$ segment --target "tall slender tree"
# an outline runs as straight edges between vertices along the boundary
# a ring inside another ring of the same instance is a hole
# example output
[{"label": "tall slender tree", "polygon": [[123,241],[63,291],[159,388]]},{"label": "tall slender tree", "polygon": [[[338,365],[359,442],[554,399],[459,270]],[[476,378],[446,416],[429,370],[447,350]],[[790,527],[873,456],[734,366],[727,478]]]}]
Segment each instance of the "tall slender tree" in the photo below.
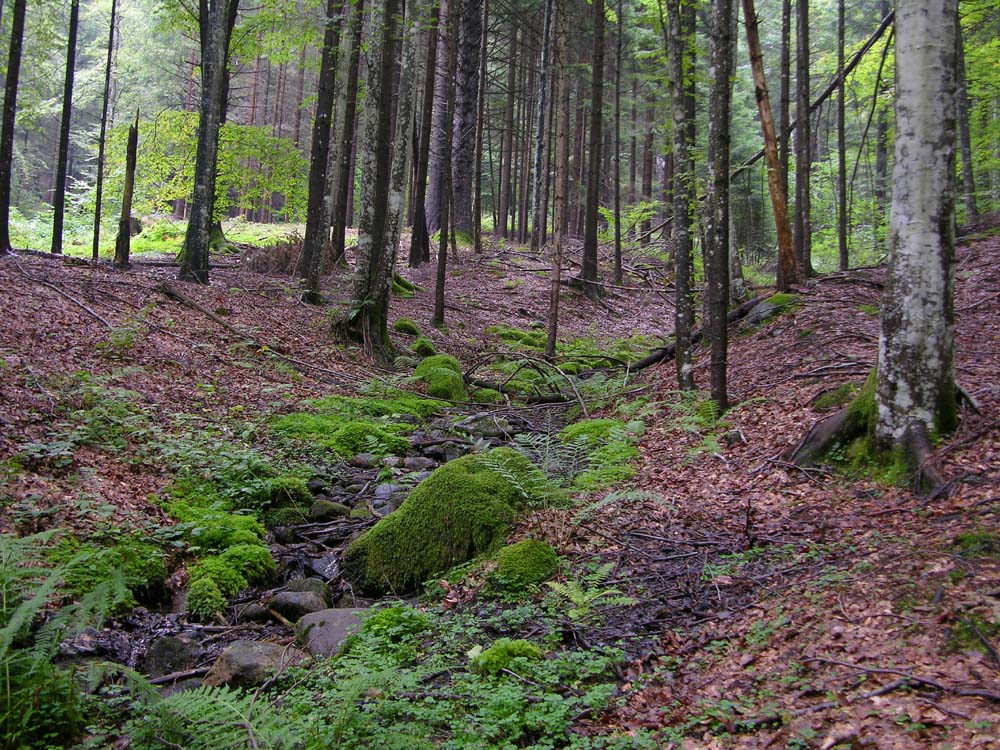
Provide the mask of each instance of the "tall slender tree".
[{"label": "tall slender tree", "polygon": [[555,357],[557,338],[564,238],[566,227],[569,144],[568,132],[570,112],[569,57],[567,8],[568,0],[555,0],[553,33],[558,75],[556,103],[555,183],[554,187],[553,252],[547,327],[546,357]]},{"label": "tall slender tree", "polygon": [[199,0],[199,30],[201,54],[201,97],[193,194],[191,201],[188,225],[180,258],[181,266],[179,277],[183,280],[209,284],[209,251],[212,226],[215,220],[214,215],[220,128],[224,119],[228,92],[228,66],[230,43],[238,14],[239,0]]},{"label": "tall slender tree", "polygon": [[[455,99],[455,88],[448,85],[444,105],[442,156],[442,162],[439,173],[439,239],[435,281],[434,308],[431,321],[433,325],[440,326],[444,324],[446,272],[450,229],[449,212],[451,205],[451,162]],[[448,6],[445,47],[448,51],[445,70],[446,79],[450,81],[454,76],[457,63],[456,41],[458,33],[458,8],[454,1]]]},{"label": "tall slender tree", "polygon": [[847,198],[846,135],[846,91],[844,69],[845,21],[845,0],[838,0],[837,53],[838,98],[837,103],[838,186],[837,215],[839,262],[840,270],[845,271],[849,268]]},{"label": "tall slender tree", "polygon": [[11,186],[13,163],[13,149],[16,105],[26,13],[26,0],[15,0],[13,11],[10,42],[0,134],[0,256],[11,252],[9,217],[11,204]]},{"label": "tall slender tree", "polygon": [[732,0],[722,0],[713,4],[710,61],[712,76],[709,110],[707,167],[709,191],[705,257],[707,312],[706,328],[711,341],[711,394],[720,414],[728,409],[727,370],[728,339],[727,334],[729,294],[729,231],[730,153],[731,129],[730,125],[733,29],[732,21],[733,5]]},{"label": "tall slender tree", "polygon": [[795,191],[796,198],[793,228],[797,263],[803,276],[811,276],[811,208],[810,177],[812,161],[811,156],[810,72],[809,23],[809,0],[796,0],[796,111],[795,144],[796,168]]},{"label": "tall slender tree", "polygon": [[51,244],[51,253],[62,254],[63,229],[65,216],[67,173],[69,154],[69,141],[72,112],[72,103],[75,75],[77,39],[79,23],[79,0],[71,0],[62,108],[60,123],[56,175],[53,199],[53,228]]},{"label": "tall slender tree", "polygon": [[392,86],[399,6],[397,0],[387,0],[380,6],[372,7],[368,53],[372,74],[367,80],[368,87],[362,115],[362,141],[360,156],[362,164],[361,201],[358,241],[358,258],[354,276],[351,310],[334,325],[341,337],[362,343],[364,351],[381,363],[388,364],[392,361],[393,349],[388,333],[388,307],[394,268],[386,254],[386,234],[390,178],[392,134],[390,130]]},{"label": "tall slender tree", "polygon": [[535,122],[535,131],[533,163],[532,173],[533,177],[531,223],[531,252],[537,252],[541,246],[544,221],[543,216],[543,182],[547,180],[547,174],[543,174],[547,125],[546,118],[548,107],[548,86],[550,71],[551,48],[553,43],[551,30],[554,0],[545,0],[540,69],[539,92]]},{"label": "tall slender tree", "polygon": [[451,165],[452,198],[454,205],[453,219],[457,231],[470,238],[474,232],[473,222],[478,222],[478,218],[473,216],[473,181],[479,179],[474,170],[479,92],[479,76],[481,52],[485,37],[482,22],[482,0],[461,0],[456,73],[455,78],[455,103]]},{"label": "tall slender tree", "polygon": [[598,279],[598,225],[600,201],[603,105],[605,35],[605,11],[604,0],[593,0],[593,44],[591,82],[590,125],[584,236],[582,255],[581,281],[588,297],[595,299],[601,295]]},{"label": "tall slender tree", "polygon": [[92,255],[93,260],[97,260],[99,256],[103,190],[105,162],[106,139],[108,120],[108,114],[111,86],[113,57],[116,28],[117,0],[112,0],[109,25],[109,34],[105,67],[100,128],[98,140],[98,156],[96,168],[95,203],[95,210]]},{"label": "tall slender tree", "polygon": [[409,256],[409,266],[414,268],[430,260],[430,242],[426,204],[432,122],[434,103],[434,84],[436,77],[436,58],[439,36],[438,26],[440,14],[440,3],[434,3],[431,12],[431,17],[428,32],[427,50],[424,68],[423,99],[414,185],[414,217]]}]

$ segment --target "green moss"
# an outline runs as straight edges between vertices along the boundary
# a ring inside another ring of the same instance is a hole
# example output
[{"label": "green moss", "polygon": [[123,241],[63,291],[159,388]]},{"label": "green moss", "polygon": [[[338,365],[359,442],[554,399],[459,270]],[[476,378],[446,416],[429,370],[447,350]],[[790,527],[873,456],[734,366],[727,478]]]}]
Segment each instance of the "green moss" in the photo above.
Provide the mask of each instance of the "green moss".
[{"label": "green moss", "polygon": [[276,571],[276,565],[269,549],[261,544],[242,544],[227,549],[219,556],[225,563],[240,571],[250,583],[262,583],[268,581]]},{"label": "green moss", "polygon": [[414,352],[421,357],[431,357],[437,354],[436,349],[432,341],[428,338],[424,336],[419,336],[413,343],[411,347]]},{"label": "green moss", "polygon": [[539,646],[527,640],[517,639],[501,638],[490,647],[477,656],[472,662],[471,667],[477,673],[490,676],[495,676],[506,670],[516,671],[517,660],[538,661],[544,657],[544,653]]},{"label": "green moss", "polygon": [[435,397],[455,401],[466,399],[465,386],[460,364],[453,356],[445,354],[439,354],[425,358],[414,371],[414,377],[426,383],[428,394]]},{"label": "green moss", "polygon": [[204,551],[214,551],[241,544],[258,543],[265,533],[265,529],[257,519],[249,515],[239,515],[223,510],[219,506],[205,507],[197,507],[185,502],[170,502],[165,507],[167,513],[183,524],[184,539]]},{"label": "green moss", "polygon": [[307,523],[309,519],[308,514],[309,508],[300,505],[270,509],[264,513],[264,524],[266,528],[271,529],[278,527],[298,525]]},{"label": "green moss", "polygon": [[271,424],[273,430],[280,435],[289,438],[316,442],[329,447],[327,443],[331,436],[343,423],[343,418],[327,414],[316,414],[305,412],[297,412],[278,417]]},{"label": "green moss", "polygon": [[851,401],[858,391],[857,385],[852,383],[845,383],[835,388],[821,393],[813,402],[813,408],[819,412],[828,412],[839,408]]},{"label": "green moss", "polygon": [[325,500],[316,500],[313,504],[310,510],[310,515],[316,519],[326,519],[341,516],[345,517],[350,515],[351,509],[347,506],[341,503]]},{"label": "green moss", "polygon": [[94,542],[85,542],[71,536],[64,536],[47,553],[46,558],[54,564],[61,565],[72,562],[65,575],[65,585],[68,592],[74,595],[80,595],[89,591],[97,584],[110,579],[119,572],[124,576],[126,585],[134,595],[139,596],[158,590],[167,578],[166,555],[162,549],[135,536],[129,536],[109,546],[102,546]]},{"label": "green moss", "polygon": [[497,390],[486,388],[480,388],[473,391],[470,395],[471,400],[478,403],[486,403],[490,404],[499,403],[503,403],[505,399],[504,394]]},{"label": "green moss", "polygon": [[393,434],[369,422],[359,421],[350,421],[340,426],[330,437],[329,444],[340,456],[349,457],[362,452],[368,452],[377,455],[404,455],[409,448],[409,442],[404,438]]},{"label": "green moss", "polygon": [[844,428],[847,434],[863,434],[874,437],[877,417],[877,406],[875,397],[877,382],[877,369],[873,369],[870,373],[861,389],[848,407]]},{"label": "green moss", "polygon": [[498,555],[497,576],[506,584],[517,589],[541,583],[552,576],[558,568],[558,557],[554,549],[545,542],[528,539],[501,549]]},{"label": "green moss", "polygon": [[858,305],[858,309],[863,312],[869,315],[874,316],[878,316],[880,312],[878,307],[874,305],[870,304],[862,304]]},{"label": "green moss", "polygon": [[496,336],[502,341],[514,348],[531,350],[539,352],[544,351],[547,343],[547,333],[543,330],[522,330],[503,324],[486,327],[485,333]]},{"label": "green moss", "polygon": [[412,319],[405,317],[401,317],[395,321],[392,328],[396,332],[416,337],[419,337],[421,333],[419,328]]},{"label": "green moss", "polygon": [[[516,512],[526,502],[523,493],[513,482],[489,467],[483,455],[472,454],[452,461],[439,468],[415,488],[397,511],[381,520],[370,530],[347,547],[343,557],[344,575],[367,592],[378,594],[388,592],[401,594],[414,591],[429,577],[489,550],[503,538]],[[506,453],[490,460],[507,462]],[[522,455],[520,460],[530,464]]]},{"label": "green moss", "polygon": [[590,455],[588,468],[577,476],[573,482],[573,487],[584,490],[594,490],[610,487],[630,479],[636,472],[629,463],[639,456],[638,448],[630,442],[615,441],[600,447]]},{"label": "green moss", "polygon": [[218,590],[223,596],[230,597],[234,596],[244,589],[249,585],[248,579],[238,570],[230,565],[219,556],[213,556],[204,559],[192,566],[189,571],[190,579],[193,583],[205,578],[209,579],[214,583]]},{"label": "green moss", "polygon": [[350,511],[349,517],[354,519],[361,518],[368,518],[372,517],[371,511],[366,507],[359,506],[354,508]]},{"label": "green moss", "polygon": [[192,582],[188,590],[186,600],[186,608],[190,615],[197,619],[205,621],[210,620],[223,611],[227,604],[227,600],[213,580],[208,577],[203,577]]},{"label": "green moss", "polygon": [[261,481],[259,488],[250,493],[245,507],[257,511],[298,506],[310,503],[313,497],[303,477],[292,475],[283,475]]},{"label": "green moss", "polygon": [[433,400],[421,398],[407,392],[394,390],[382,398],[366,396],[362,397],[330,396],[305,402],[312,408],[326,416],[348,419],[357,419],[362,417],[387,418],[411,417],[423,420],[440,410],[440,404]]},{"label": "green moss", "polygon": [[987,620],[974,612],[963,617],[952,625],[948,642],[949,649],[956,651],[974,650],[985,651],[986,644],[1000,636],[1000,622]]},{"label": "green moss", "polygon": [[625,429],[625,423],[621,420],[601,418],[582,420],[571,424],[561,430],[558,434],[559,439],[565,443],[581,442],[589,446],[596,446],[608,440],[614,431]]},{"label": "green moss", "polygon": [[992,531],[980,530],[959,533],[955,537],[951,546],[959,556],[964,558],[987,557],[1000,557],[1000,535]]}]

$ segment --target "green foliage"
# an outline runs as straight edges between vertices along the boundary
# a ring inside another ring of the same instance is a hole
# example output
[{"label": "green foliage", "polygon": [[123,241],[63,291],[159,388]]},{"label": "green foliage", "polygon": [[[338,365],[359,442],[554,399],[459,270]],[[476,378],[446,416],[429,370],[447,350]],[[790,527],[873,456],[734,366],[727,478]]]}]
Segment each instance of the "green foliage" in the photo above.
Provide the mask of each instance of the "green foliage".
[{"label": "green foliage", "polygon": [[261,543],[251,544],[241,544],[227,548],[221,554],[203,558],[192,566],[189,572],[191,583],[187,598],[188,609],[191,614],[204,619],[210,618],[225,607],[227,598],[234,596],[251,584],[266,582],[275,572],[276,566],[269,549]]},{"label": "green foliage", "polygon": [[371,452],[377,455],[405,454],[409,446],[407,439],[391,433],[370,421],[353,420],[343,421],[340,417],[302,412],[281,416],[272,422],[272,428],[277,432],[287,437],[309,442],[316,446],[333,450],[338,456],[349,457],[361,452]]},{"label": "green foliage", "polygon": [[951,545],[957,554],[964,558],[987,557],[1000,557],[1000,535],[993,531],[982,529],[959,533],[954,538]]},{"label": "green foliage", "polygon": [[204,552],[218,551],[233,546],[244,544],[259,543],[265,532],[263,525],[253,516],[237,514],[224,509],[226,506],[217,503],[206,507],[195,505],[182,501],[175,501],[166,503],[165,509],[169,515],[179,521],[178,529],[186,540],[199,551]]},{"label": "green foliage", "polygon": [[615,566],[614,562],[604,564],[583,576],[579,580],[553,581],[546,582],[555,595],[573,605],[567,611],[568,618],[580,622],[591,621],[598,617],[597,606],[602,608],[633,605],[636,600],[615,588],[604,586]]},{"label": "green foliage", "polygon": [[524,661],[534,661],[541,660],[545,654],[539,646],[527,640],[519,639],[501,638],[490,647],[473,658],[471,664],[473,671],[486,676],[495,676],[507,671],[517,672]]},{"label": "green foliage", "polygon": [[411,336],[418,337],[421,335],[420,329],[413,320],[407,317],[400,317],[393,324],[392,329],[396,332]]},{"label": "green foliage", "polygon": [[[640,455],[635,443],[643,428],[642,422],[634,421],[623,425],[600,425],[587,432],[586,427],[577,439],[578,443],[591,449],[587,457],[587,468],[574,478],[573,487],[584,490],[595,490],[613,486],[634,476],[634,471],[629,462]],[[599,437],[603,432],[606,437]]]},{"label": "green foliage", "polygon": [[186,609],[193,618],[205,621],[211,620],[222,612],[228,604],[227,597],[223,595],[213,578],[205,576],[191,582],[186,598]]},{"label": "green foliage", "polygon": [[217,750],[251,747],[285,750],[301,747],[303,736],[301,728],[288,721],[277,706],[266,700],[260,700],[256,694],[225,687],[201,686],[192,690],[181,692],[156,701],[146,714],[138,716],[125,727],[125,734],[137,750],[157,750],[182,747],[186,750]]},{"label": "green foliage", "polygon": [[564,442],[580,442],[589,447],[594,447],[607,443],[612,433],[625,427],[625,423],[620,420],[612,419],[587,419],[570,424],[559,432],[560,439]]},{"label": "green foliage", "polygon": [[991,640],[1000,636],[1000,621],[987,619],[976,613],[968,613],[952,625],[947,647],[954,651],[973,650],[984,651],[986,646],[991,646]]},{"label": "green foliage", "polygon": [[[70,571],[85,566],[89,551],[83,551],[56,567],[48,567],[44,561],[53,532],[20,538],[0,534],[0,696],[0,735],[10,747],[42,750],[74,740],[83,728],[85,719],[81,706],[82,695],[72,670],[53,664],[61,643],[76,636],[88,627],[99,627],[105,614],[128,600],[130,595],[121,572],[115,571],[106,580],[92,579],[90,588],[74,603],[54,609],[64,597],[63,581]],[[46,610],[49,614],[39,628],[32,628]]]},{"label": "green foliage", "polygon": [[554,549],[546,543],[538,540],[528,539],[503,548],[498,553],[496,575],[506,588],[521,589],[541,583],[551,577],[558,569],[559,559]]},{"label": "green foliage", "polygon": [[431,357],[437,354],[436,348],[431,340],[424,336],[419,336],[413,343],[411,347],[414,353],[423,358]]},{"label": "green foliage", "polygon": [[474,402],[478,403],[493,404],[503,403],[505,398],[503,393],[494,389],[484,388],[477,388],[470,395],[470,399]]},{"label": "green foliage", "polygon": [[858,389],[856,385],[852,383],[844,383],[837,387],[823,392],[813,401],[813,408],[819,412],[828,412],[837,409],[851,401],[857,393]]},{"label": "green foliage", "polygon": [[64,586],[68,594],[78,596],[92,588],[94,581],[109,580],[120,572],[132,593],[140,595],[162,586],[167,574],[165,554],[161,548],[136,536],[130,535],[104,548],[93,542],[82,542],[73,536],[62,536],[55,545],[47,549],[47,558],[52,564],[64,567]]},{"label": "green foliage", "polygon": [[324,415],[339,417],[343,419],[376,418],[385,418],[395,421],[405,418],[425,419],[436,413],[440,408],[440,404],[433,400],[421,398],[406,392],[390,388],[382,397],[368,396],[358,397],[332,396],[306,401],[308,405]]},{"label": "green foliage", "polygon": [[[398,594],[414,591],[430,576],[487,551],[502,539],[517,510],[524,505],[523,491],[486,465],[483,455],[472,454],[452,461],[439,468],[415,488],[401,507],[348,546],[343,557],[344,575],[363,590],[374,593],[394,592]],[[518,473],[515,466],[509,472]]]},{"label": "green foliage", "polygon": [[460,364],[453,356],[446,354],[439,354],[426,357],[415,369],[412,375],[417,379],[426,383],[428,395],[438,398],[454,401],[464,400],[466,396],[465,386]]}]

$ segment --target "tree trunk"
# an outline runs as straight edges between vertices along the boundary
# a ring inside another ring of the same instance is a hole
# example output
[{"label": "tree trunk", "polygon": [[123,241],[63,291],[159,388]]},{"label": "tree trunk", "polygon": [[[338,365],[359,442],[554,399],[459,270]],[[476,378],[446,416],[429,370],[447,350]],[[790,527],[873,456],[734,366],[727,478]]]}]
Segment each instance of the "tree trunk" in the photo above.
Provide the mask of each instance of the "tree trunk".
[{"label": "tree trunk", "polygon": [[456,83],[451,185],[454,205],[454,221],[457,231],[470,239],[473,234],[473,181],[478,182],[479,178],[474,168],[475,160],[481,52],[485,42],[482,14],[482,0],[461,0],[457,66],[455,79]]},{"label": "tree trunk", "polygon": [[430,261],[430,245],[426,207],[426,200],[430,147],[432,136],[432,119],[434,103],[434,84],[436,77],[436,53],[438,46],[439,32],[438,28],[440,4],[434,3],[428,35],[428,45],[424,71],[423,102],[420,132],[420,140],[415,179],[414,220],[409,257],[409,266],[413,268]]},{"label": "tree trunk", "polygon": [[[652,94],[649,94],[646,101],[645,126],[646,131],[643,151],[642,200],[648,203],[652,201],[653,184],[655,119],[655,100]],[[651,219],[647,218],[641,222],[639,230],[642,245],[648,245],[650,240]]]},{"label": "tree trunk", "polygon": [[789,144],[791,133],[790,123],[791,117],[791,17],[792,0],[781,0],[781,37],[780,58],[779,125],[778,129],[779,145],[779,158],[781,166],[781,176],[783,187],[783,192],[787,198],[790,194],[789,175]]},{"label": "tree trunk", "polygon": [[708,313],[706,327],[711,343],[711,395],[720,415],[728,409],[727,376],[727,358],[728,340],[727,317],[729,298],[729,268],[730,116],[732,64],[732,0],[723,0],[714,4],[712,15],[712,35],[710,70],[714,72],[710,97],[708,135],[708,160],[709,210],[706,231],[705,265],[707,309]]},{"label": "tree trunk", "polygon": [[558,73],[558,87],[556,113],[555,175],[553,232],[554,236],[554,247],[547,327],[546,357],[555,357],[561,287],[561,270],[566,222],[565,217],[567,209],[567,183],[569,155],[568,129],[570,113],[569,78],[567,0],[558,0],[555,10],[554,35]]},{"label": "tree trunk", "polygon": [[955,161],[956,77],[955,73],[957,0],[931,4],[910,0],[898,0],[896,15],[896,134],[888,280],[883,297],[876,396],[877,406],[876,437],[884,444],[901,446],[916,467],[923,460],[932,435],[949,433],[956,425],[956,393],[954,375],[954,245],[953,225]]},{"label": "tree trunk", "polygon": [[812,275],[811,258],[811,224],[810,219],[811,207],[810,184],[811,154],[810,84],[809,65],[810,58],[809,41],[809,0],[797,0],[796,11],[796,165],[794,233],[796,260],[803,278]]},{"label": "tree trunk", "polygon": [[199,26],[200,30],[202,83],[194,184],[187,230],[181,256],[180,280],[209,284],[209,250],[211,229],[213,225],[220,127],[224,116],[229,45],[240,0],[200,0]]},{"label": "tree trunk", "polygon": [[79,22],[79,0],[71,0],[65,77],[59,135],[57,166],[53,204],[53,228],[51,250],[52,254],[61,254],[65,213],[67,170],[69,151],[69,141],[72,110],[72,100],[75,71],[77,37]]},{"label": "tree trunk", "polygon": [[117,0],[112,0],[109,28],[109,35],[105,70],[100,129],[98,141],[98,156],[96,168],[95,205],[95,213],[92,252],[92,259],[96,261],[99,257],[100,236],[105,159],[106,138],[108,121],[108,114],[114,46]]},{"label": "tree trunk", "polygon": [[841,272],[849,269],[847,202],[846,132],[845,121],[846,93],[844,75],[845,0],[838,0],[838,39],[837,43],[838,83],[837,129],[838,153],[838,235],[839,265]]},{"label": "tree trunk", "polygon": [[488,40],[489,0],[483,0],[482,41],[480,52],[479,69],[478,100],[476,124],[476,145],[473,190],[473,238],[474,252],[482,253],[482,190],[483,154],[487,90]]},{"label": "tree trunk", "polygon": [[123,192],[121,214],[118,226],[114,259],[114,267],[122,269],[129,267],[130,239],[132,232],[131,212],[133,197],[137,156],[139,114],[137,110],[135,123],[130,126],[127,140],[126,157],[126,168]]},{"label": "tree trunk", "polygon": [[26,0],[15,0],[13,12],[2,119],[0,127],[0,255],[5,255],[12,250],[10,236],[9,218],[11,203],[11,185],[13,165],[13,146],[17,95],[26,13]]},{"label": "tree trunk", "polygon": [[623,282],[622,259],[621,211],[621,135],[620,131],[621,109],[621,71],[623,52],[623,16],[624,12],[622,0],[618,0],[616,11],[617,18],[615,72],[614,131],[613,144],[614,154],[614,193],[613,197],[614,205],[614,275],[615,283],[620,286]]},{"label": "tree trunk", "polygon": [[545,0],[543,33],[541,51],[539,90],[535,128],[535,150],[534,155],[531,221],[531,252],[535,253],[539,251],[542,242],[543,226],[543,184],[547,179],[547,174],[543,173],[545,148],[547,128],[546,117],[548,106],[547,98],[552,40],[552,33],[551,29],[554,0]]},{"label": "tree trunk", "polygon": [[787,200],[782,179],[783,170],[778,147],[778,141],[774,128],[763,65],[754,0],[743,0],[743,5],[749,53],[757,103],[763,134],[769,187],[778,242],[779,267],[777,277],[778,291],[788,291],[789,285],[801,283],[795,261],[793,240],[787,214]]},{"label": "tree trunk", "polygon": [[323,255],[328,235],[325,219],[324,201],[328,194],[327,186],[332,117],[335,96],[340,34],[343,19],[342,0],[327,0],[325,27],[318,87],[316,108],[311,137],[311,157],[308,188],[308,203],[300,269],[300,278],[306,283],[302,300],[316,305],[321,301],[320,290],[320,273]]},{"label": "tree trunk", "polygon": [[384,365],[392,362],[393,349],[388,333],[387,319],[393,269],[386,255],[387,214],[390,184],[391,114],[391,101],[398,8],[398,0],[385,0],[381,8],[375,7],[371,13],[368,58],[371,62],[362,122],[362,149],[361,211],[358,240],[358,257],[352,296],[352,310],[336,326],[342,337],[361,342],[365,352]]},{"label": "tree trunk", "polygon": [[[432,123],[429,134],[430,149],[427,192],[425,202],[425,211],[428,235],[433,235],[439,228],[442,201],[441,188],[443,184],[441,172],[444,155],[442,150],[443,145],[447,99],[454,83],[446,77],[447,62],[452,51],[449,45],[447,34],[447,23],[439,25],[436,57],[433,97]],[[462,0],[439,0],[444,19],[450,18],[453,3],[462,3]]]},{"label": "tree trunk", "polygon": [[[508,63],[506,83],[507,87],[506,92],[507,96],[501,147],[501,157],[500,161],[501,177],[498,223],[494,233],[505,238],[509,236],[508,231],[508,219],[510,214],[511,196],[511,175],[513,160],[513,141],[515,98],[516,64],[518,56],[511,53]],[[518,28],[512,21],[510,47],[512,51],[517,49]]]},{"label": "tree trunk", "polygon": [[962,174],[962,189],[966,212],[966,222],[971,225],[976,225],[979,221],[972,157],[971,138],[969,122],[969,103],[967,89],[964,49],[961,26],[956,16],[957,30],[956,28],[957,72],[957,122],[961,152]]},{"label": "tree trunk", "polygon": [[602,295],[598,282],[598,226],[600,195],[600,169],[601,159],[604,59],[604,29],[605,17],[604,0],[593,0],[593,45],[591,91],[591,108],[587,184],[586,209],[582,258],[581,280],[588,297],[595,299]]},{"label": "tree trunk", "polygon": [[330,238],[332,258],[337,262],[341,262],[345,256],[346,247],[345,238],[354,188],[353,160],[356,129],[356,117],[359,81],[360,52],[361,48],[365,0],[356,0],[351,18],[350,35],[350,53],[348,64],[347,80],[343,96],[343,108],[338,107],[338,116],[343,118],[336,124],[341,135],[338,150],[338,163],[334,188],[335,192],[332,207]]},{"label": "tree trunk", "polygon": [[[454,115],[455,95],[454,86],[447,86],[443,123],[444,129],[442,148],[442,159],[439,181],[440,206],[439,221],[439,241],[435,285],[434,309],[431,323],[436,326],[442,326],[444,322],[445,297],[444,296],[446,277],[449,230],[450,226],[449,217],[451,186],[451,161]],[[445,48],[448,52],[445,70],[445,80],[450,82],[454,78],[457,62],[457,44],[458,8],[454,2],[448,6],[445,43]]]}]

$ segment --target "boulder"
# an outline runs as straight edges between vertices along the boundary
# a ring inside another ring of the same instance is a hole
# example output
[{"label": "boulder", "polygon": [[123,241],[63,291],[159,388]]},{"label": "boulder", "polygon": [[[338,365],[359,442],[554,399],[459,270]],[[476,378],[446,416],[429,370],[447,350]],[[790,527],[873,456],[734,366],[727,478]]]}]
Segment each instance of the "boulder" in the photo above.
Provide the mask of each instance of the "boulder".
[{"label": "boulder", "polygon": [[327,499],[318,499],[311,506],[309,512],[309,517],[312,522],[323,522],[332,520],[339,517],[344,517],[350,514],[350,508],[342,503],[334,502]]},{"label": "boulder", "polygon": [[336,654],[345,640],[360,630],[363,615],[367,609],[326,609],[303,616],[296,625],[296,636],[298,641],[313,656],[330,657]]},{"label": "boulder", "polygon": [[286,668],[299,663],[305,656],[299,649],[270,642],[246,641],[236,641],[222,652],[203,680],[204,684],[212,686],[228,685],[233,687],[250,688],[262,685],[268,678]]},{"label": "boulder", "polygon": [[202,654],[202,648],[194,639],[181,635],[161,637],[151,643],[143,659],[143,670],[148,677],[154,678],[177,672],[188,670],[197,666]]},{"label": "boulder", "polygon": [[317,579],[299,579],[289,583],[286,589],[274,595],[269,602],[269,607],[293,622],[297,620],[304,615],[322,610],[329,606],[329,590],[325,583]]}]

